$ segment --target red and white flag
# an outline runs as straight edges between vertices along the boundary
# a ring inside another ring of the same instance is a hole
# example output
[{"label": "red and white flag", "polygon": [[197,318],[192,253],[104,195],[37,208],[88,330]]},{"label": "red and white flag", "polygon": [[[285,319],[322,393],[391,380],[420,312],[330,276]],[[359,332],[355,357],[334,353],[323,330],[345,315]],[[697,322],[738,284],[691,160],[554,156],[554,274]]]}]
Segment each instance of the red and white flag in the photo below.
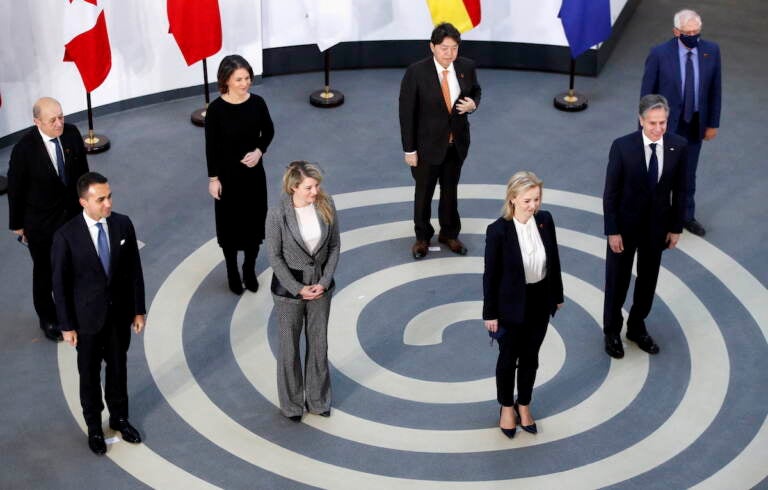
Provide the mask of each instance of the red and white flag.
[{"label": "red and white flag", "polygon": [[99,86],[104,81],[111,69],[111,51],[103,8],[98,6],[98,0],[67,0],[67,4],[64,19],[64,30],[65,48],[64,61],[70,61],[74,62],[82,78],[86,91],[91,92]]},{"label": "red and white flag", "polygon": [[169,24],[169,31],[174,37],[188,66],[215,54],[222,48],[222,28],[218,0],[167,0],[167,9]]}]

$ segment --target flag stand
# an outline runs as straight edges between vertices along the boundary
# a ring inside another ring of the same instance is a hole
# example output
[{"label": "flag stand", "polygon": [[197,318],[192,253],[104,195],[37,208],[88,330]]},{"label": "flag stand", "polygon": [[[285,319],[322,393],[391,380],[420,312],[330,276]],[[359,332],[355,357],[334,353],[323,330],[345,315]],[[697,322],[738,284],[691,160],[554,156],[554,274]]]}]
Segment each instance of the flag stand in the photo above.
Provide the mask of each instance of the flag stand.
[{"label": "flag stand", "polygon": [[339,106],[344,103],[344,95],[337,90],[331,91],[330,84],[330,48],[324,51],[324,67],[325,83],[324,88],[313,92],[310,96],[309,99],[310,104],[316,107],[327,108],[331,108]]},{"label": "flag stand", "polygon": [[106,136],[95,133],[93,127],[93,116],[90,92],[86,92],[87,100],[88,130],[88,134],[83,136],[83,140],[85,147],[86,153],[91,154],[100,153],[106,151],[110,148],[110,141]]},{"label": "flag stand", "polygon": [[574,90],[575,68],[575,59],[571,57],[570,70],[570,80],[568,92],[559,94],[553,99],[554,107],[561,111],[574,112],[585,110],[588,105],[588,100],[587,96]]},{"label": "flag stand", "polygon": [[204,126],[207,108],[210,102],[209,87],[207,68],[207,57],[202,59],[203,66],[204,84],[205,106],[202,108],[195,110],[191,115],[191,121],[194,125],[199,126]]}]

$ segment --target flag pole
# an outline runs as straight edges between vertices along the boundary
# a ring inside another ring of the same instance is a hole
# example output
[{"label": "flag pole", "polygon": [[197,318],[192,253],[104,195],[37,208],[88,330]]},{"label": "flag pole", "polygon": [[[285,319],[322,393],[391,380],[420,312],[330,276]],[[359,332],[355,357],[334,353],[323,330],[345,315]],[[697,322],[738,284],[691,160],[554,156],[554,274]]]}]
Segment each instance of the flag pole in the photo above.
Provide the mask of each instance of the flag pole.
[{"label": "flag pole", "polygon": [[194,111],[191,116],[191,121],[194,125],[199,126],[204,126],[207,108],[210,102],[209,86],[207,64],[207,57],[202,59],[204,85],[205,107],[201,108]]},{"label": "flag pole", "polygon": [[569,88],[568,92],[559,94],[553,99],[554,107],[562,111],[575,112],[585,110],[588,106],[588,99],[586,95],[575,91],[574,89],[575,79],[575,59],[571,56],[570,65],[570,75]]},{"label": "flag pole", "polygon": [[94,132],[93,123],[93,114],[91,100],[91,93],[86,91],[88,126],[88,134],[83,136],[83,140],[86,152],[86,153],[91,154],[100,153],[108,150],[111,144],[109,139],[105,136]]},{"label": "flag pole", "polygon": [[331,90],[330,83],[330,48],[323,52],[324,54],[324,69],[325,83],[323,89],[317,90],[310,94],[309,101],[311,105],[324,108],[330,108],[340,106],[344,101],[344,96],[339,90]]}]

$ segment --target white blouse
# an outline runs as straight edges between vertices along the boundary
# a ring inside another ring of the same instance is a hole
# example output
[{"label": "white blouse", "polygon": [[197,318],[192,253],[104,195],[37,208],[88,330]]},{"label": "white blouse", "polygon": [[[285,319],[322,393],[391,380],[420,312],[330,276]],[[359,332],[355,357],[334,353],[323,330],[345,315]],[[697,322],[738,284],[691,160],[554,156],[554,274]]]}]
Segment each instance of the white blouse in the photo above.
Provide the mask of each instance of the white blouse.
[{"label": "white blouse", "polygon": [[524,224],[513,217],[513,219],[521,252],[526,281],[527,284],[537,283],[545,278],[547,273],[546,262],[546,255],[543,243],[540,235],[536,227],[536,220],[532,217]]},{"label": "white blouse", "polygon": [[318,245],[321,238],[321,230],[318,218],[316,213],[314,203],[303,207],[294,207],[302,238],[306,246],[310,253],[314,253],[316,248]]}]

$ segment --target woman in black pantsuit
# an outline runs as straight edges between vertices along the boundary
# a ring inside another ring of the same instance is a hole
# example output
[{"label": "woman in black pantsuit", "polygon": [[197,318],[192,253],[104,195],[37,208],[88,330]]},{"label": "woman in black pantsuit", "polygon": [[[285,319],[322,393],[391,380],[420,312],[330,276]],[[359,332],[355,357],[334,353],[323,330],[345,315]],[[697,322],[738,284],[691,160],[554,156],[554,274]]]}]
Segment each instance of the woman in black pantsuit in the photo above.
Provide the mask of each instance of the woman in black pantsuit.
[{"label": "woman in black pantsuit", "polygon": [[[206,152],[209,181],[209,193],[215,200],[215,214],[217,239],[225,258],[229,288],[235,294],[243,294],[243,281],[247,289],[255,292],[259,288],[255,273],[255,263],[264,234],[264,227],[267,211],[267,188],[262,156],[266,151],[274,135],[274,128],[267,106],[261,97],[249,92],[253,76],[252,68],[245,59],[238,55],[229,55],[221,61],[218,71],[218,83],[221,96],[212,102],[207,109],[205,123]],[[242,281],[237,266],[237,251],[244,251],[243,274]]]},{"label": "woman in black pantsuit", "polygon": [[[497,399],[501,406],[499,427],[508,438],[514,437],[518,422],[526,432],[536,434],[537,428],[529,409],[538,363],[538,353],[545,336],[549,318],[563,305],[563,287],[554,222],[549,212],[540,210],[543,182],[532,172],[523,171],[513,175],[507,185],[506,199],[503,209],[503,216],[488,226],[486,236],[483,315],[486,328],[499,343],[499,356],[496,367]],[[514,400],[515,381],[517,381],[518,399]]]}]

